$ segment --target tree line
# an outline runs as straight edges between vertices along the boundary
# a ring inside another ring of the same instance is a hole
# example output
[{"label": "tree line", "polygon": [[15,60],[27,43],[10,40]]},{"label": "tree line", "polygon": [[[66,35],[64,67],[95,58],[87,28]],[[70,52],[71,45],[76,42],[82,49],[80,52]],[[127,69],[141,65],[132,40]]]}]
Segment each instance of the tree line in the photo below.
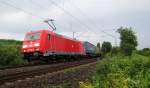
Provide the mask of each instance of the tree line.
[{"label": "tree line", "polygon": [[116,53],[121,52],[124,56],[128,56],[131,57],[134,51],[138,52],[140,54],[149,56],[148,55],[150,54],[150,50],[149,48],[145,48],[141,50],[137,50],[138,43],[137,39],[137,35],[136,34],[132,29],[131,27],[129,28],[125,27],[121,27],[117,29],[117,31],[120,35],[120,46],[112,46],[112,44],[110,42],[106,41],[103,42],[101,46],[100,47],[100,43],[97,43],[97,51],[100,55],[100,52],[104,57],[107,53],[111,53],[112,55],[114,54],[118,54]]}]

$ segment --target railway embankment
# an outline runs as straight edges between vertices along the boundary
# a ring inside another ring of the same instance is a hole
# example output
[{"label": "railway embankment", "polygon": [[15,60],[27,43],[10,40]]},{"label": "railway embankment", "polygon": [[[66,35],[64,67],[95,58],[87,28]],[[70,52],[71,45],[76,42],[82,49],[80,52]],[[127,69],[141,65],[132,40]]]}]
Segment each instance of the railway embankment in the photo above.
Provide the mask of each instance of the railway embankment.
[{"label": "railway embankment", "polygon": [[29,77],[26,78],[22,80],[18,80],[13,82],[8,82],[0,86],[0,88],[52,88],[50,87],[61,85],[61,87],[70,88],[78,88],[79,86],[79,82],[84,81],[84,82],[88,82],[89,81],[89,77],[91,77],[91,76],[95,71],[95,67],[97,63],[98,62],[94,62],[90,63],[74,67],[65,69],[50,73],[46,73],[39,76],[35,76],[31,78]]}]

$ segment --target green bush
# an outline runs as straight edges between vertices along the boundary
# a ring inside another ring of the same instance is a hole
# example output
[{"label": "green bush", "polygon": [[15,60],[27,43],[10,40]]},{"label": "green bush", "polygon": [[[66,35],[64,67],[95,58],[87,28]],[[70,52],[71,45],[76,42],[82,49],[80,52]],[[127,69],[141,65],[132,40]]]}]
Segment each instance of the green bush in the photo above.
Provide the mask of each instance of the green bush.
[{"label": "green bush", "polygon": [[0,65],[3,66],[14,65],[27,64],[27,62],[22,59],[21,52],[21,42],[20,41],[10,40],[0,40]]},{"label": "green bush", "polygon": [[150,49],[149,48],[145,48],[143,49],[138,51],[138,53],[145,56],[149,56],[150,58]]},{"label": "green bush", "polygon": [[0,45],[21,45],[22,43],[22,41],[14,40],[12,40],[0,39]]},{"label": "green bush", "polygon": [[150,86],[150,59],[147,57],[136,54],[134,54],[130,60],[128,57],[122,57],[121,55],[115,56],[110,59],[103,59],[102,62],[101,60],[97,66],[97,68],[95,76],[93,78],[92,83],[94,87],[95,88],[149,88]]}]

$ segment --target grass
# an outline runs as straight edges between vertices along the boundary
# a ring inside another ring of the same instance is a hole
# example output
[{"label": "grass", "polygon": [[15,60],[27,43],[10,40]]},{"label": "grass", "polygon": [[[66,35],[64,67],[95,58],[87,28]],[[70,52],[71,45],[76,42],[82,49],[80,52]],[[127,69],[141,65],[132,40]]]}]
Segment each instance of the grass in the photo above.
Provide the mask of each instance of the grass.
[{"label": "grass", "polygon": [[149,88],[150,86],[150,58],[148,57],[137,54],[133,54],[133,56],[131,58],[123,56],[119,54],[118,55],[111,57],[108,56],[107,59],[104,59],[98,63],[97,68],[95,76],[92,77],[92,84],[94,88]]}]

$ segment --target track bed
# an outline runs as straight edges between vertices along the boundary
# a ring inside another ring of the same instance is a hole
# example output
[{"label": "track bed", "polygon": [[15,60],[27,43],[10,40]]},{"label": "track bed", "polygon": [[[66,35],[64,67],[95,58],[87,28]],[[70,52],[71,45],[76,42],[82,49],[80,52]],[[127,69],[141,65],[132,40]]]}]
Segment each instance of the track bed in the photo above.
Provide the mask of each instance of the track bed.
[{"label": "track bed", "polygon": [[[43,65],[39,66],[23,67],[19,68],[7,69],[7,74],[8,73],[10,74],[1,75],[0,80],[0,85],[1,85],[7,82],[12,82],[18,80],[22,80],[26,78],[31,78],[35,76],[43,75],[43,74],[55,72],[69,68],[75,67],[80,65],[96,62],[97,60],[97,58],[93,58],[95,59],[86,59],[78,61],[69,62],[56,64]],[[4,73],[6,70],[1,70],[1,73]],[[13,70],[14,72],[11,71]]]}]

